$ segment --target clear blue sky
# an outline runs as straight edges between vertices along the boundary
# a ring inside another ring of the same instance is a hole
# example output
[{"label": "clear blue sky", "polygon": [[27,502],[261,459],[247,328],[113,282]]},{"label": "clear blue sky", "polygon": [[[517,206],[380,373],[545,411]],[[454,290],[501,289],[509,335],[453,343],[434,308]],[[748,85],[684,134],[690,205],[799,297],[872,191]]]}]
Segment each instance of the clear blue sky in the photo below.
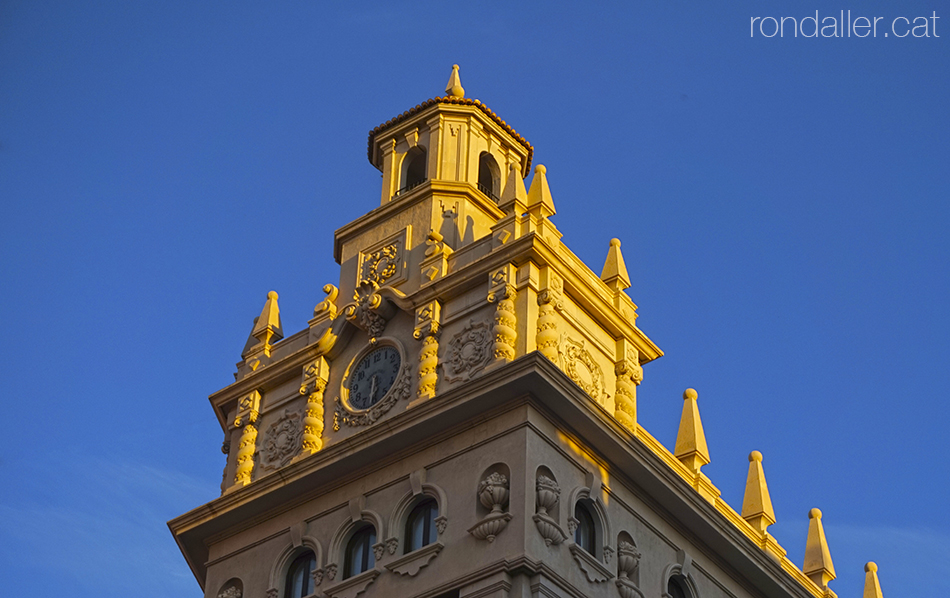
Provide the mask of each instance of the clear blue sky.
[{"label": "clear blue sky", "polygon": [[[838,578],[831,586],[842,598],[861,595],[865,561],[876,560],[886,597],[950,594],[946,373],[950,346],[950,140],[950,8],[943,0],[834,3],[778,1],[629,3],[624,9],[581,2],[520,6],[480,1],[457,10],[441,2],[358,4],[306,1],[54,2],[0,1],[0,267],[5,448],[0,455],[0,576],[9,595],[198,597],[200,593],[164,522],[219,495],[222,435],[205,396],[227,384],[268,290],[279,291],[285,331],[303,328],[326,282],[337,282],[331,233],[378,204],[380,175],[366,160],[366,133],[372,127],[443,91],[452,64],[458,62],[467,96],[483,100],[535,146],[535,163],[546,164],[564,242],[598,272],[612,236],[621,237],[642,328],[667,354],[647,366],[639,397],[640,423],[672,447],[684,388],[696,387],[713,462],[704,469],[738,509],[751,450],[761,450],[778,521],[771,531],[800,565],[810,507],[821,507]],[[750,37],[751,17],[810,16],[881,16],[877,38]],[[897,17],[933,16],[930,38],[894,37],[908,29]]]}]

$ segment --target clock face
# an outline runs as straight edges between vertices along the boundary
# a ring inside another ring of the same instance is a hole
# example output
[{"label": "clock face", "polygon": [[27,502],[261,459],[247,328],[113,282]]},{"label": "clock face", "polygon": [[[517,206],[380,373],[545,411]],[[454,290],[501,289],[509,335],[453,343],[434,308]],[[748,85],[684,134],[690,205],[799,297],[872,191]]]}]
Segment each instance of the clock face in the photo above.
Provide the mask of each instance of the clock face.
[{"label": "clock face", "polygon": [[373,350],[360,360],[352,370],[347,382],[348,396],[348,403],[353,409],[362,410],[368,409],[381,400],[392,387],[399,373],[401,362],[400,354],[397,347],[386,345]]}]

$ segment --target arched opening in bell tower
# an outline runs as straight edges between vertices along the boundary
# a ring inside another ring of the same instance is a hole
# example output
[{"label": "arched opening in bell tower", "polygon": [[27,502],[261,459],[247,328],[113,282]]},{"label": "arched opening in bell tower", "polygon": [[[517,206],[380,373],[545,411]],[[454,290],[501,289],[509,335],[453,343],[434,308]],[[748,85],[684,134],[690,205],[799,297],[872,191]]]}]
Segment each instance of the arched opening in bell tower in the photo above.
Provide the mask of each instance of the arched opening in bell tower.
[{"label": "arched opening in bell tower", "polygon": [[477,188],[483,193],[497,202],[499,201],[500,183],[500,170],[496,161],[492,155],[488,152],[482,152],[479,157],[479,164],[477,184]]},{"label": "arched opening in bell tower", "polygon": [[427,153],[425,148],[419,144],[408,151],[403,159],[401,173],[401,185],[395,196],[403,193],[421,184],[427,180]]}]

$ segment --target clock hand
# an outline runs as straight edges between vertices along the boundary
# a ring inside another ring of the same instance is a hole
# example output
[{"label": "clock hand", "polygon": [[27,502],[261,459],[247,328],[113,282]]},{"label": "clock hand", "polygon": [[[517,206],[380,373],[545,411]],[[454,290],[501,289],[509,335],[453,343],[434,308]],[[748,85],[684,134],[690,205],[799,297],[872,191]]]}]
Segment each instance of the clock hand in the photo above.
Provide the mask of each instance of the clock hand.
[{"label": "clock hand", "polygon": [[371,402],[375,401],[376,395],[378,388],[378,375],[373,375],[371,378],[371,387],[369,397]]}]

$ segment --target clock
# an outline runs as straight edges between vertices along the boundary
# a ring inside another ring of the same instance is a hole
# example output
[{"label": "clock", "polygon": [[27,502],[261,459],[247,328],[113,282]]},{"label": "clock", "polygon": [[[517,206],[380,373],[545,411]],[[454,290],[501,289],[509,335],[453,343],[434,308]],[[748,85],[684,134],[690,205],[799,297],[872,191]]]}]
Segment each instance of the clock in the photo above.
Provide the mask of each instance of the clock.
[{"label": "clock", "polygon": [[401,363],[401,356],[399,350],[393,345],[384,345],[374,349],[368,353],[353,366],[346,383],[348,406],[355,410],[366,410],[377,404],[389,391],[393,386],[399,374]]}]

